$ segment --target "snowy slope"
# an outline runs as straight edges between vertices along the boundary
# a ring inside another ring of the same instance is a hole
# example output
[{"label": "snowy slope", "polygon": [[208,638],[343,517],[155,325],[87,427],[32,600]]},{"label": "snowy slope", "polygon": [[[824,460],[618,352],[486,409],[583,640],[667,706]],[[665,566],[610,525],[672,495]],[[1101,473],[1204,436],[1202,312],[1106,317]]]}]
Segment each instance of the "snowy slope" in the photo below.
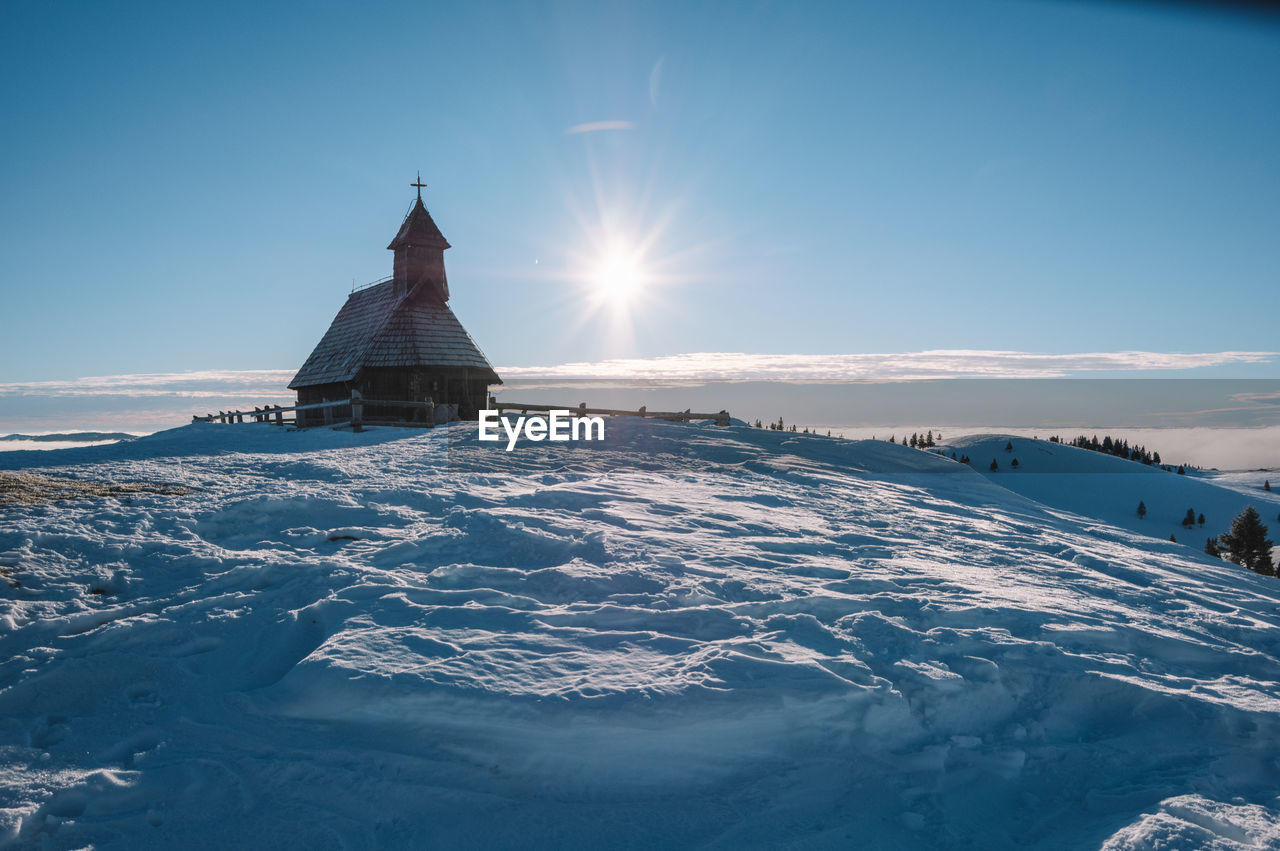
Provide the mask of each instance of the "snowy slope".
[{"label": "snowy slope", "polygon": [[[461,424],[420,435],[398,431],[284,433],[270,426],[201,424],[99,449],[3,454],[0,467],[105,481],[180,484],[187,492],[4,507],[0,533],[0,725],[0,833],[12,844],[54,847],[656,847],[1151,847],[1280,846],[1280,584],[1180,546],[1046,507],[952,461],[900,446],[756,430],[611,420],[605,445],[526,444],[509,454]],[[1158,486],[1185,487],[1182,477],[1135,474]]]},{"label": "snowy slope", "polygon": [[[1219,486],[1211,476],[1183,475],[1089,450],[1022,437],[998,434],[968,436],[938,447],[949,457],[951,452],[970,456],[972,468],[1001,486],[1050,506],[1166,540],[1172,535],[1193,550],[1203,551],[1206,539],[1228,531],[1233,517],[1252,504],[1275,532],[1271,539],[1280,541],[1280,493],[1261,491],[1262,473],[1247,477],[1257,481],[1251,492],[1241,486],[1241,474],[1231,476],[1228,487]],[[1206,516],[1205,525],[1185,529],[1181,524],[1188,508]],[[1139,502],[1144,502],[1148,513],[1140,519],[1136,510]],[[999,471],[989,471],[990,460],[998,461]],[[1015,457],[1020,462],[1016,471],[1010,464]],[[1013,443],[1013,452],[1004,451],[1006,444]]]}]

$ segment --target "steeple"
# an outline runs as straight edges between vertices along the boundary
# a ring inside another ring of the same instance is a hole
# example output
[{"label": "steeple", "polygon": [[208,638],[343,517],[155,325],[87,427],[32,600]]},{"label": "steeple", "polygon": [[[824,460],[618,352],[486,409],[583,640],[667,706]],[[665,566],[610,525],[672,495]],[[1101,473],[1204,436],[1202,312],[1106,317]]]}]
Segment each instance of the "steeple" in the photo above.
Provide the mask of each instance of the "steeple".
[{"label": "steeple", "polygon": [[422,184],[419,176],[417,182],[409,185],[417,188],[418,196],[395,237],[387,247],[394,252],[393,273],[396,292],[401,295],[420,290],[423,296],[444,303],[448,301],[449,294],[442,252],[450,246],[424,206],[421,197]]}]

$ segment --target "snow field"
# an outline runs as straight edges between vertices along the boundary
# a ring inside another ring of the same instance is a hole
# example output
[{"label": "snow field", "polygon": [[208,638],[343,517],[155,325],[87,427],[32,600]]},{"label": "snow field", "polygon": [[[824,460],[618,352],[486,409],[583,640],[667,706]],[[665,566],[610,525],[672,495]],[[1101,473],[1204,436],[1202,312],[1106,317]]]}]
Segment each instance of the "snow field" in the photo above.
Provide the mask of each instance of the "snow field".
[{"label": "snow field", "polygon": [[149,481],[188,487],[186,495],[151,494],[6,508],[0,529],[0,729],[0,824],[9,843],[55,847],[393,846],[848,847],[1277,847],[1280,583],[1074,508],[1076,487],[1026,486],[1031,476],[1119,480],[1107,488],[1201,486],[1206,507],[1220,488],[1164,473],[1041,472],[986,475],[909,447],[748,429],[610,420],[604,444],[527,444],[508,454],[460,424],[431,432],[285,433],[270,426],[199,424],[114,446],[46,453],[4,453],[0,466],[112,482]]}]

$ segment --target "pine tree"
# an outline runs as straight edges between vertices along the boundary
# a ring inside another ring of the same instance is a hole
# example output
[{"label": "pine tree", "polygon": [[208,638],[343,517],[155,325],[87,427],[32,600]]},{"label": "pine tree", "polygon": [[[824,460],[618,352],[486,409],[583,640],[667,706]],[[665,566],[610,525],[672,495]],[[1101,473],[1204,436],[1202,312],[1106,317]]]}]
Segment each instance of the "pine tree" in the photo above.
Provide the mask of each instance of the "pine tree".
[{"label": "pine tree", "polygon": [[1156,466],[1161,464],[1161,460],[1160,456],[1158,452],[1154,452],[1152,455],[1153,462]]},{"label": "pine tree", "polygon": [[1177,472],[1178,475],[1185,475],[1185,469],[1183,465],[1179,465]]},{"label": "pine tree", "polygon": [[933,434],[931,428],[927,433],[925,438],[925,442],[926,446],[931,447],[935,445]]},{"label": "pine tree", "polygon": [[1206,554],[1220,559],[1222,554],[1217,542],[1214,538],[1211,537],[1206,539],[1205,552]]},{"label": "pine tree", "polygon": [[1011,466],[1013,469],[1017,469],[1019,467],[1019,463],[1017,458],[1016,457],[1011,461]]},{"label": "pine tree", "polygon": [[1197,524],[1202,527],[1205,525],[1206,519],[1203,513],[1200,513],[1197,518]]},{"label": "pine tree", "polygon": [[894,435],[891,435],[890,439],[889,440],[890,443],[895,443],[896,445],[896,439]]},{"label": "pine tree", "polygon": [[1190,507],[1182,520],[1181,525],[1186,528],[1189,528],[1195,524],[1195,511]]},{"label": "pine tree", "polygon": [[1147,509],[1144,502],[1140,501],[1137,508],[1137,515],[1140,519],[1145,517],[1147,513]]},{"label": "pine tree", "polygon": [[1274,545],[1267,537],[1268,529],[1261,521],[1257,511],[1250,505],[1234,519],[1230,531],[1221,535],[1220,540],[1229,560],[1262,574],[1273,576],[1277,574],[1271,559],[1271,549]]},{"label": "pine tree", "polygon": [[989,470],[993,472],[997,471],[999,469],[997,461],[993,458],[989,466]]},{"label": "pine tree", "polygon": [[1269,492],[1271,491],[1271,486],[1269,480],[1265,480],[1263,490]]},{"label": "pine tree", "polygon": [[1169,540],[1172,542],[1177,543],[1177,539],[1176,539],[1175,535],[1171,534]]},{"label": "pine tree", "polygon": [[1007,441],[1004,451],[1009,452],[1013,452],[1013,446],[1011,441]]}]

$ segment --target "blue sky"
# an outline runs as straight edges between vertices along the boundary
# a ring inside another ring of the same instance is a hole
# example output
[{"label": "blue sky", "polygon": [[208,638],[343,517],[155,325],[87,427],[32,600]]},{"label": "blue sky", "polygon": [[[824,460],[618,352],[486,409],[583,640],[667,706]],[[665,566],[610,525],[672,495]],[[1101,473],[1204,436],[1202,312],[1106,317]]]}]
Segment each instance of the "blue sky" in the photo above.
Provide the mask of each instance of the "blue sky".
[{"label": "blue sky", "polygon": [[[454,247],[446,255],[454,309],[496,366],[536,366],[710,352],[769,354],[907,353],[948,349],[1041,353],[1280,351],[1280,23],[1243,14],[1212,16],[1154,5],[1050,2],[942,3],[105,4],[14,1],[0,6],[0,105],[6,118],[0,211],[0,381],[35,381],[101,374],[294,368],[303,361],[352,287],[391,273],[390,241],[413,196],[407,185],[421,168],[427,205]],[[642,292],[628,304],[594,308],[592,276],[604,235],[641,256]],[[1279,376],[1276,358],[1202,366],[1195,375]],[[568,132],[601,121],[623,129]]]}]

